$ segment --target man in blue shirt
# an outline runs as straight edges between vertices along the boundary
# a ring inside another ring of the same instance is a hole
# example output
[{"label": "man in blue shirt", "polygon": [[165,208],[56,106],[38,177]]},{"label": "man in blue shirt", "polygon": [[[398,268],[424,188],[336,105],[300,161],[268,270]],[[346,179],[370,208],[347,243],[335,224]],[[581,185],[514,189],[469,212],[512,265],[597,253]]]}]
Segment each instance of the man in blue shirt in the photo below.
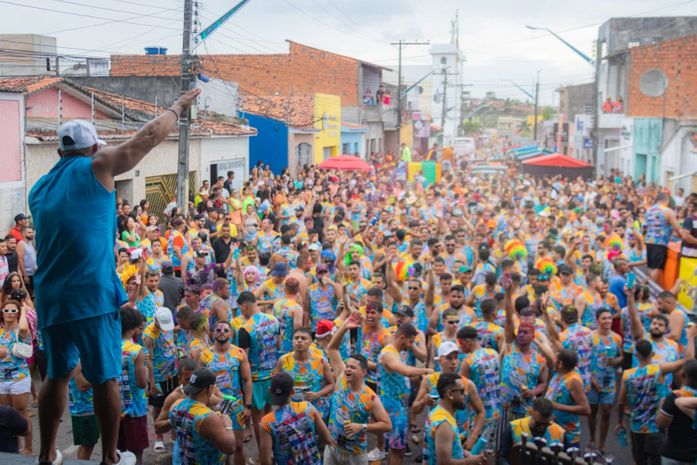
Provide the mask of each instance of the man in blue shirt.
[{"label": "man in blue shirt", "polygon": [[615,273],[609,277],[609,292],[616,296],[620,308],[624,308],[626,305],[626,296],[624,291],[625,285],[625,275],[629,270],[629,266],[627,260],[623,258],[616,258],[613,262],[613,266]]},{"label": "man in blue shirt", "polygon": [[187,111],[201,91],[193,90],[184,94],[168,109],[146,125],[130,139],[118,145],[104,147],[93,125],[85,121],[75,120],[63,124],[57,131],[60,159],[52,169],[36,183],[29,195],[29,204],[36,228],[37,270],[35,274],[35,298],[40,332],[46,349],[48,378],[42,387],[39,403],[39,418],[41,437],[39,464],[62,463],[62,457],[55,444],[58,426],[66,404],[68,382],[80,359],[85,378],[93,385],[95,413],[99,419],[103,448],[102,462],[106,465],[130,463],[133,455],[117,453],[118,424],[121,411],[117,379],[121,373],[121,328],[118,309],[127,299],[115,269],[114,246],[117,230],[115,209],[116,198],[114,177],[132,169],[174,130],[181,112]]}]

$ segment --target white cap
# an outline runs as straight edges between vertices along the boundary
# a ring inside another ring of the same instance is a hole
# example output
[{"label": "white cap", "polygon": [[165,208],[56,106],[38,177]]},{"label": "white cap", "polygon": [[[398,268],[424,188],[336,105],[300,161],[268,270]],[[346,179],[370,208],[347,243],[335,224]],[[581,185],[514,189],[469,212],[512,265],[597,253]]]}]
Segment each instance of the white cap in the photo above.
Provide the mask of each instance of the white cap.
[{"label": "white cap", "polygon": [[321,250],[321,246],[319,244],[315,243],[311,243],[309,246],[309,250],[313,251],[317,251]]},{"label": "white cap", "polygon": [[160,328],[164,331],[170,331],[174,329],[174,325],[172,313],[168,308],[164,307],[158,307],[156,312],[154,316],[155,320],[159,323]]},{"label": "white cap", "polygon": [[100,145],[106,145],[106,142],[98,138],[96,130],[92,123],[82,120],[72,120],[63,124],[58,128],[57,135],[59,141],[60,149],[64,151],[78,150],[94,146],[95,144]]},{"label": "white cap", "polygon": [[438,347],[436,359],[447,356],[453,352],[459,352],[459,348],[458,348],[457,344],[451,341],[445,341]]}]

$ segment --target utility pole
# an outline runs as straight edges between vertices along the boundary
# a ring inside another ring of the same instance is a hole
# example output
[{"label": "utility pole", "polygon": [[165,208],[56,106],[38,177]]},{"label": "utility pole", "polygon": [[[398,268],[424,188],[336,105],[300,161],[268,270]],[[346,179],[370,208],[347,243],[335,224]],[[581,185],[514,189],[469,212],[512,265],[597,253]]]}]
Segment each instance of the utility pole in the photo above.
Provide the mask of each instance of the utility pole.
[{"label": "utility pole", "polygon": [[[393,42],[390,44],[398,46],[398,75],[397,98],[397,130],[399,131],[401,127],[402,111],[403,94],[402,89],[402,50],[404,46],[411,45],[430,45],[430,42],[417,42],[419,41],[408,42],[400,39],[398,42]],[[401,143],[401,140],[398,142]]]},{"label": "utility pole", "polygon": [[[191,113],[190,109],[184,112],[180,115],[179,124],[178,164],[177,167],[177,206],[185,212],[188,208],[188,191],[189,159],[189,134]],[[184,0],[184,11],[183,36],[181,62],[181,91],[185,92],[193,88],[195,84],[195,78],[191,73],[191,68],[193,64],[191,53],[191,49],[193,6],[193,0]]]},{"label": "utility pole", "polygon": [[539,93],[539,71],[538,71],[536,83],[535,87],[534,120],[534,138],[536,145],[538,142],[538,115]]}]

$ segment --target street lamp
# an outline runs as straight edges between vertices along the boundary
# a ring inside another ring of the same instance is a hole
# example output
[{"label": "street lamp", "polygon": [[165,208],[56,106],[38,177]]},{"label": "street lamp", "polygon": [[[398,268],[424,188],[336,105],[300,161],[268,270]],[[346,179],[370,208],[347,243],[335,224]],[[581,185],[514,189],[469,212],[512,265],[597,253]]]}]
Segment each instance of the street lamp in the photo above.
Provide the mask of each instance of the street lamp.
[{"label": "street lamp", "polygon": [[582,52],[550,29],[543,27],[537,27],[526,25],[525,27],[531,30],[541,30],[547,32],[559,40],[572,50],[589,64],[593,65],[595,64],[594,60]]}]

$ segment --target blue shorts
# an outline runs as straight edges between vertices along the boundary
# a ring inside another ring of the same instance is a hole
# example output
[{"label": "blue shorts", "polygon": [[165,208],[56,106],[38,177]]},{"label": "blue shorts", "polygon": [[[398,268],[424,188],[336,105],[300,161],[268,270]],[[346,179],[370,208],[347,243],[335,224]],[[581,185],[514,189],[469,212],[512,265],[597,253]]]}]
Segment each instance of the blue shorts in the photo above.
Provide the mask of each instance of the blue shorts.
[{"label": "blue shorts", "polygon": [[258,410],[262,410],[269,404],[270,398],[270,394],[269,390],[271,386],[271,379],[267,379],[265,380],[253,381],[252,402],[252,407]]},{"label": "blue shorts", "polygon": [[392,424],[392,431],[385,433],[385,441],[389,449],[404,450],[407,446],[408,436],[409,416],[408,407],[406,404],[406,399],[402,401],[388,397],[380,397],[385,409],[389,414]]},{"label": "blue shorts", "polygon": [[122,369],[121,350],[121,325],[119,311],[98,316],[51,326],[42,330],[42,337],[47,360],[47,374],[50,379],[58,379],[67,377],[80,361],[84,376],[93,385],[102,383],[118,378],[121,374]]},{"label": "blue shorts", "polygon": [[614,404],[615,396],[615,392],[599,392],[592,388],[587,394],[587,397],[589,404],[596,405],[600,404],[605,405],[609,405]]}]

